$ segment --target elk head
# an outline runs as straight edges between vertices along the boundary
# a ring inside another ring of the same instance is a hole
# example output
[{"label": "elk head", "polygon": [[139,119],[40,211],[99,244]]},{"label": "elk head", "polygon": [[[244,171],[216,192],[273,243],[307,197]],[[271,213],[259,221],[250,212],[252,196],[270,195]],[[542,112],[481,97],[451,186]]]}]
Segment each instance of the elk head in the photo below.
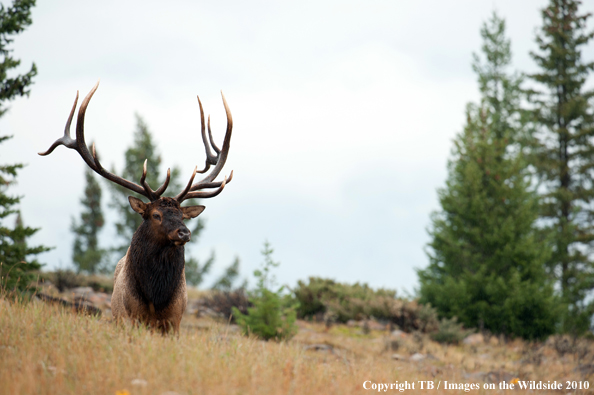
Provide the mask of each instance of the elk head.
[{"label": "elk head", "polygon": [[144,221],[142,226],[146,226],[151,235],[150,239],[161,245],[172,243],[178,246],[183,245],[190,240],[191,232],[183,223],[183,219],[189,219],[194,218],[200,214],[205,208],[204,206],[195,206],[181,207],[175,199],[164,197],[148,204],[137,198],[130,196],[128,197],[132,209],[142,216]]},{"label": "elk head", "polygon": [[[215,182],[226,161],[229,150],[233,124],[232,117],[224,96],[222,98],[227,118],[227,127],[222,149],[218,148],[213,141],[210,124],[210,115],[208,119],[208,139],[207,141],[203,107],[198,97],[198,103],[200,108],[201,122],[201,134],[206,154],[206,160],[204,169],[199,171],[196,165],[188,184],[179,194],[172,198],[161,196],[167,188],[170,180],[170,168],[163,184],[154,191],[146,182],[147,168],[147,161],[145,160],[140,185],[113,174],[103,168],[98,159],[94,143],[90,152],[85,142],[84,131],[84,120],[87,107],[99,84],[99,80],[84,99],[78,112],[76,128],[76,139],[72,139],[70,135],[70,128],[76,107],[79,95],[78,91],[65,127],[64,136],[56,140],[48,150],[38,154],[43,156],[48,155],[59,145],[63,145],[78,152],[87,165],[95,172],[106,179],[141,195],[149,199],[150,203],[145,203],[141,200],[134,197],[128,197],[132,209],[141,215],[146,223],[155,230],[155,240],[182,245],[190,240],[190,232],[183,223],[182,219],[188,219],[196,217],[204,210],[205,206],[195,206],[181,207],[180,205],[184,200],[194,198],[208,198],[217,196],[232,179],[233,171],[221,181]],[[210,173],[199,182],[194,183],[194,179],[197,173],[206,173],[214,166]]]}]

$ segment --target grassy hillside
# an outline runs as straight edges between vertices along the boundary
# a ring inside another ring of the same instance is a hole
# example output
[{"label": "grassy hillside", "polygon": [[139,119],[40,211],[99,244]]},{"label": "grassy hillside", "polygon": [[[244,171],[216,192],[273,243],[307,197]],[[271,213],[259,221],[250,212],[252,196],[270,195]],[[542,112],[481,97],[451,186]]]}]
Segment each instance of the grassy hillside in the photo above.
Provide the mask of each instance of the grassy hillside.
[{"label": "grassy hillside", "polygon": [[[180,338],[155,335],[142,328],[118,327],[108,318],[90,318],[39,302],[19,304],[0,299],[0,394],[299,394],[353,394],[370,393],[363,388],[364,381],[375,383],[415,382],[415,393],[451,394],[453,390],[443,390],[444,379],[451,383],[478,383],[481,387],[488,381],[539,380],[583,380],[592,379],[592,345],[584,339],[573,345],[565,339],[550,340],[547,344],[528,344],[518,341],[501,344],[495,339],[474,345],[446,346],[433,342],[423,335],[400,334],[395,337],[384,331],[372,330],[367,334],[359,328],[337,325],[329,329],[321,324],[301,322],[298,335],[288,343],[265,342],[240,336],[235,327],[187,315],[182,322]],[[440,390],[420,390],[418,380],[441,381]],[[416,363],[410,356],[420,352],[425,357]],[[493,394],[501,391],[480,389],[472,392]]]}]

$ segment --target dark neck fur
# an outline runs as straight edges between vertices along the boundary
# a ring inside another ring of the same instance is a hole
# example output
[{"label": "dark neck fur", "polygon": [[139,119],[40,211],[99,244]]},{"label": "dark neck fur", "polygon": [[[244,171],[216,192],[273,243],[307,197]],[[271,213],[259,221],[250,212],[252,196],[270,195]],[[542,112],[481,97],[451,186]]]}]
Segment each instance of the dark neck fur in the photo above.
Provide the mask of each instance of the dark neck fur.
[{"label": "dark neck fur", "polygon": [[147,305],[152,302],[156,312],[160,311],[167,307],[180,288],[185,261],[184,256],[184,246],[176,246],[172,243],[161,245],[151,242],[149,223],[143,222],[133,236],[127,262],[127,270],[132,283],[132,291],[138,299]]}]

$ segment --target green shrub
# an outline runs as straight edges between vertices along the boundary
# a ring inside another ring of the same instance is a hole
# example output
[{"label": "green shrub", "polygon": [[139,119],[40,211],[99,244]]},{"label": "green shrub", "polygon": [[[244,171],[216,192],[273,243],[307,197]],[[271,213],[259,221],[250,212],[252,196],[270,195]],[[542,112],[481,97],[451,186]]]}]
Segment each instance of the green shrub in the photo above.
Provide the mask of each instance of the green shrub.
[{"label": "green shrub", "polygon": [[310,277],[307,284],[300,280],[294,291],[295,296],[299,303],[299,307],[297,313],[299,318],[315,318],[319,320],[326,316],[332,316],[338,322],[345,323],[350,320],[359,320],[371,318],[391,322],[397,325],[403,330],[409,332],[419,330],[426,333],[436,331],[438,326],[437,313],[430,306],[420,305],[414,300],[408,300],[396,297],[396,291],[387,289],[373,289],[366,284],[357,283],[353,285],[335,282],[334,280]]},{"label": "green shrub", "polygon": [[452,319],[443,318],[439,324],[438,331],[432,334],[431,335],[432,339],[440,343],[457,344],[461,342],[465,337],[469,335],[473,331],[463,329],[462,323],[458,323],[456,317],[450,318]]},{"label": "green shrub", "polygon": [[370,303],[376,302],[372,309],[375,317],[386,315],[389,307],[375,300],[379,298],[395,299],[396,291],[383,289],[374,290],[366,284],[361,284],[357,283],[353,285],[335,282],[335,280],[310,277],[308,285],[300,280],[294,292],[296,298],[299,302],[300,306],[297,313],[300,318],[312,317],[317,315],[321,316],[329,310],[336,312],[338,322],[346,322],[351,319],[359,320],[366,318],[369,314],[367,306]]},{"label": "green shrub", "polygon": [[279,263],[272,260],[273,250],[266,241],[262,253],[265,259],[261,270],[255,270],[254,275],[257,279],[257,286],[255,290],[249,293],[249,300],[254,306],[249,308],[246,315],[233,306],[232,310],[236,321],[246,335],[252,334],[265,340],[273,339],[277,341],[290,339],[297,333],[296,318],[296,304],[292,297],[284,294],[284,285],[274,292],[271,288],[276,286],[274,277],[270,272],[271,268],[278,267]]}]

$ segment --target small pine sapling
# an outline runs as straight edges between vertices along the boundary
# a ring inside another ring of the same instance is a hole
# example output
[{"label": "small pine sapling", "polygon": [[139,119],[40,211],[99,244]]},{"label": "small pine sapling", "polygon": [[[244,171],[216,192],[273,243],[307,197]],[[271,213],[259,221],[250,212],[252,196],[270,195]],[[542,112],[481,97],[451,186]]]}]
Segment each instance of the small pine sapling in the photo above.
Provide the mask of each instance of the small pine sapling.
[{"label": "small pine sapling", "polygon": [[249,308],[247,315],[240,312],[237,308],[233,307],[233,316],[245,335],[252,334],[265,340],[273,339],[277,341],[288,340],[296,334],[298,328],[295,324],[297,305],[290,295],[284,294],[285,286],[281,286],[277,291],[273,290],[276,286],[275,276],[271,273],[271,269],[279,266],[280,262],[274,262],[272,258],[273,249],[266,240],[262,253],[264,261],[260,270],[253,271],[258,282],[255,290],[249,293],[249,299],[253,306]]}]

